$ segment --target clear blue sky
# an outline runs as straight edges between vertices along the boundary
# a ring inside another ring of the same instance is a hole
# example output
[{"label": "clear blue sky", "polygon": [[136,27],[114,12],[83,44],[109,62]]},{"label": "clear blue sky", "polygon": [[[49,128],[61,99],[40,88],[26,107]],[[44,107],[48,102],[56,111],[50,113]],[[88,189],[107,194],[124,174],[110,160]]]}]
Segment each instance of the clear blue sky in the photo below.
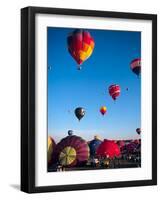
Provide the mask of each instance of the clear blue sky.
[{"label": "clear blue sky", "polygon": [[[141,33],[139,32],[100,30],[89,30],[95,42],[95,47],[92,56],[84,62],[80,71],[77,70],[77,64],[67,50],[67,36],[74,29],[64,28],[56,28],[48,27],[48,54],[48,93],[48,134],[52,136],[57,142],[62,138],[67,135],[67,130],[72,129],[77,135],[81,135],[85,140],[91,140],[96,133],[103,138],[116,139],[121,139],[138,138],[135,129],[141,126],[141,104],[140,100],[141,96],[141,80],[130,69],[130,65],[131,60],[141,56]],[[115,103],[109,95],[108,88],[110,84],[119,84],[121,88],[121,94]],[[86,114],[83,119],[79,122],[75,116],[74,111],[76,107],[82,107],[86,109]],[[103,105],[107,107],[107,114],[103,117],[99,111],[100,107]],[[129,91],[125,91],[128,86]]]}]

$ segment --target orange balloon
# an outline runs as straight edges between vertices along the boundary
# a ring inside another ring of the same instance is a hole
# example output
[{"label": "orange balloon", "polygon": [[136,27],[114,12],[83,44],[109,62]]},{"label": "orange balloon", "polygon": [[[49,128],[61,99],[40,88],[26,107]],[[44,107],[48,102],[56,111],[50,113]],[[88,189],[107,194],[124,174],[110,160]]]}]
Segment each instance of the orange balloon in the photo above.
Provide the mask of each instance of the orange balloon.
[{"label": "orange balloon", "polygon": [[100,109],[101,114],[104,115],[107,111],[107,110],[106,106],[102,106]]}]

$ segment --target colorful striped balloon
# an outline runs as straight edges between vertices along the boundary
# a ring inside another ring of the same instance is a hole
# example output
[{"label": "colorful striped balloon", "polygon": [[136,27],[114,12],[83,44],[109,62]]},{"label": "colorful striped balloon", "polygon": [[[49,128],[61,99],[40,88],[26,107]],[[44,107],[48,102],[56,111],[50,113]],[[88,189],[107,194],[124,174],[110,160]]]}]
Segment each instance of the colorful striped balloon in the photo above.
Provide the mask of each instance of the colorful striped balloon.
[{"label": "colorful striped balloon", "polygon": [[78,165],[83,163],[87,161],[89,157],[89,147],[86,141],[80,137],[73,135],[72,136],[68,136],[63,139],[58,143],[54,152],[54,162],[60,163],[62,166],[66,166],[69,167]]},{"label": "colorful striped balloon", "polygon": [[109,87],[109,92],[110,96],[114,99],[112,100],[116,100],[116,98],[120,95],[121,89],[119,85],[115,84],[111,85]]},{"label": "colorful striped balloon", "polygon": [[139,58],[135,58],[137,59],[132,60],[130,64],[131,69],[138,77],[140,75],[141,71],[141,59]]},{"label": "colorful striped balloon", "polygon": [[94,40],[88,31],[77,29],[74,31],[68,36],[67,41],[68,46],[68,50],[72,57],[75,59],[79,66],[78,65],[78,69],[81,69],[80,65],[86,60],[90,57],[94,49],[95,44],[94,41]]},{"label": "colorful striped balloon", "polygon": [[101,114],[104,115],[107,111],[107,110],[106,106],[102,106],[100,109]]}]

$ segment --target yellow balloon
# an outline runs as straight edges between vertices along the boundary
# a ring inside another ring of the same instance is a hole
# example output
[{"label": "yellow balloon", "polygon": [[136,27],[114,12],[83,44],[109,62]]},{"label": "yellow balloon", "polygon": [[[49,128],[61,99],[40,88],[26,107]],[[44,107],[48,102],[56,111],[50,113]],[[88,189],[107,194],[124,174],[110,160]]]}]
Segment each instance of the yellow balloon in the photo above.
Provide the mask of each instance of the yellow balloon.
[{"label": "yellow balloon", "polygon": [[101,137],[99,135],[95,135],[94,138],[95,140],[99,140],[102,141]]},{"label": "yellow balloon", "polygon": [[55,147],[55,143],[52,137],[50,136],[48,136],[48,147],[47,156],[48,164],[50,162],[52,157],[53,151]]},{"label": "yellow balloon", "polygon": [[74,162],[76,158],[76,150],[72,147],[68,146],[66,147],[62,150],[62,151],[59,156],[59,160],[61,164],[61,165],[66,166],[67,166]]}]

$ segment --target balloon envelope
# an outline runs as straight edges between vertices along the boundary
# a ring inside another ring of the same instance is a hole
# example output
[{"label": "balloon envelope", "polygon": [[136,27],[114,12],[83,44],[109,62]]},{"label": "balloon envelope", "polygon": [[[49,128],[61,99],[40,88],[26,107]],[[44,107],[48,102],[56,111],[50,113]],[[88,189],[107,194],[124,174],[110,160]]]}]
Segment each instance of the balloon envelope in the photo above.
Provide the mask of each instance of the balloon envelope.
[{"label": "balloon envelope", "polygon": [[68,135],[70,135],[68,136],[73,135],[73,130],[68,130]]},{"label": "balloon envelope", "polygon": [[78,165],[87,161],[89,157],[89,147],[86,141],[80,137],[73,135],[71,136],[67,136],[67,137],[63,139],[58,143],[54,152],[54,158],[55,158],[54,162],[59,162],[61,165],[71,167],[69,166],[74,166],[78,164]]},{"label": "balloon envelope", "polygon": [[[94,41],[94,40],[88,31],[77,29],[74,31],[68,36],[67,41],[68,46],[68,50],[71,55],[75,60],[78,64],[79,65],[81,64],[90,57],[94,49],[95,44]],[[80,69],[79,67],[78,69]]]},{"label": "balloon envelope", "polygon": [[137,59],[132,60],[130,64],[131,69],[138,77],[140,75],[141,71],[141,59],[139,58],[135,58]]},{"label": "balloon envelope", "polygon": [[114,99],[112,100],[116,100],[116,97],[117,99],[120,94],[121,90],[121,89],[119,85],[115,84],[111,85],[110,84],[108,91],[109,89],[109,92],[110,96]]},{"label": "balloon envelope", "polygon": [[124,146],[125,145],[125,141],[121,140],[120,140],[116,142],[118,143],[116,144],[118,144],[120,148]]},{"label": "balloon envelope", "polygon": [[140,136],[141,133],[141,129],[139,128],[137,128],[136,131]]},{"label": "balloon envelope", "polygon": [[91,156],[95,156],[96,154],[97,149],[102,142],[102,141],[98,139],[93,139],[95,140],[90,141],[89,146],[90,150],[90,154]]},{"label": "balloon envelope", "polygon": [[81,107],[79,107],[75,109],[75,114],[78,119],[79,120],[80,120],[84,117],[85,113],[85,109]]},{"label": "balloon envelope", "polygon": [[102,106],[100,109],[101,114],[104,115],[107,111],[107,110],[106,106]]},{"label": "balloon envelope", "polygon": [[136,149],[137,146],[138,145],[133,142],[132,142],[128,144],[127,144],[125,148],[126,148],[127,153],[134,153]]},{"label": "balloon envelope", "polygon": [[47,155],[48,163],[51,163],[53,152],[56,145],[56,144],[52,137],[50,136],[48,136],[48,148]]},{"label": "balloon envelope", "polygon": [[97,155],[103,157],[107,157],[112,158],[121,156],[120,155],[120,149],[119,147],[115,142],[108,140],[105,139],[99,146],[96,152]]}]

